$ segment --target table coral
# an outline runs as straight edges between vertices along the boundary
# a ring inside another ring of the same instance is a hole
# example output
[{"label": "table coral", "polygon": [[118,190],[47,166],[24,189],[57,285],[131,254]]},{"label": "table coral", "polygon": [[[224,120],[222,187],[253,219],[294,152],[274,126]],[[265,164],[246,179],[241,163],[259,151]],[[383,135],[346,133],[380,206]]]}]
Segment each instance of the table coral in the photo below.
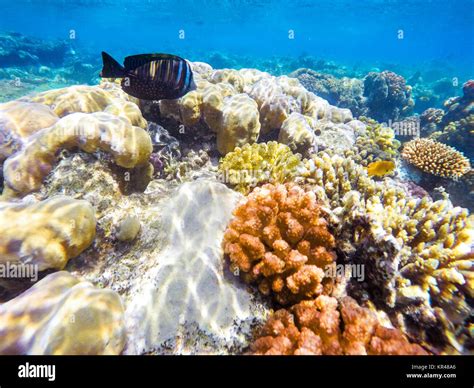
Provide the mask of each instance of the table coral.
[{"label": "table coral", "polygon": [[146,131],[140,127],[132,126],[128,120],[106,113],[97,112],[89,114],[81,113],[76,113],[65,116],[51,127],[42,130],[31,136],[20,151],[5,161],[4,166],[4,173],[7,195],[24,195],[39,189],[46,175],[52,170],[58,151],[77,147],[86,152],[94,152],[100,149],[111,154],[116,164],[125,168],[131,168],[147,164],[152,150],[151,138]]},{"label": "table coral", "polygon": [[277,311],[267,322],[260,332],[259,337],[251,345],[251,353],[259,355],[421,355],[428,354],[420,345],[410,343],[406,337],[397,329],[385,327],[379,322],[375,313],[358,305],[356,301],[348,296],[339,301],[332,297],[321,295],[314,300],[301,302],[286,310],[282,309]]},{"label": "table coral", "polygon": [[387,179],[382,182],[376,182],[367,176],[367,171],[350,159],[321,153],[308,162],[309,173],[306,179],[312,186],[317,197],[331,209],[329,220],[340,249],[351,264],[364,264],[366,280],[361,284],[354,281],[353,285],[363,298],[370,298],[390,313],[393,320],[406,334],[439,351],[448,352],[464,352],[464,344],[469,347],[470,335],[467,331],[466,321],[470,316],[473,285],[473,264],[471,251],[474,238],[474,220],[467,210],[453,206],[449,200],[445,199],[434,202],[428,198],[413,198],[404,190]]},{"label": "table coral", "polygon": [[60,271],[47,276],[19,296],[5,303],[0,305],[0,331],[2,338],[0,345],[0,354],[13,355],[115,355],[120,354],[125,344],[124,308],[119,295],[112,291],[96,289],[90,283],[81,281],[65,271]]},{"label": "table coral", "polygon": [[221,159],[219,169],[224,181],[234,186],[236,190],[241,192],[246,193],[253,187],[260,183],[268,182],[273,183],[283,183],[295,176],[298,168],[301,164],[301,159],[299,155],[294,155],[291,151],[288,146],[273,141],[267,143],[249,144],[245,144],[242,148],[238,147]]},{"label": "table coral", "polygon": [[76,257],[88,247],[94,239],[96,222],[93,207],[87,202],[63,196],[56,196],[40,202],[29,204],[0,202],[0,217],[2,221],[0,225],[0,263],[19,263],[36,265],[39,271],[51,268],[58,269],[64,268],[70,258]]},{"label": "table coral", "polygon": [[407,162],[415,166],[425,172],[445,178],[457,179],[467,173],[471,168],[469,160],[461,153],[454,148],[430,139],[420,138],[411,141],[405,144],[401,155]]},{"label": "table coral", "polygon": [[282,185],[267,184],[252,191],[246,199],[234,212],[235,217],[230,223],[224,236],[223,244],[225,253],[229,255],[232,271],[240,273],[245,281],[252,283],[258,283],[259,289],[265,295],[273,294],[277,302],[284,305],[319,295],[330,290],[333,282],[332,277],[327,277],[325,271],[335,264],[336,255],[333,251],[335,244],[334,238],[328,230],[326,221],[322,216],[321,211],[314,194],[292,184]]}]

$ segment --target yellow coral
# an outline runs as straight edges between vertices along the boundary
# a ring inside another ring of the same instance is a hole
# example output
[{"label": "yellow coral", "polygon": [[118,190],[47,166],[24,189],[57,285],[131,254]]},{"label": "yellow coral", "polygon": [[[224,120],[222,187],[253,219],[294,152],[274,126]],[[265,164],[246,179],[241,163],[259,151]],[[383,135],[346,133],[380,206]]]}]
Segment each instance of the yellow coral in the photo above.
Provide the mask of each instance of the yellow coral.
[{"label": "yellow coral", "polygon": [[377,182],[367,176],[367,171],[350,159],[321,153],[308,162],[307,182],[313,185],[315,193],[332,211],[332,224],[336,239],[347,242],[340,246],[352,263],[365,265],[368,288],[374,292],[373,297],[389,308],[398,324],[411,336],[416,336],[420,342],[447,352],[462,352],[469,335],[466,331],[466,321],[471,311],[468,301],[472,296],[473,263],[471,249],[474,239],[474,217],[465,209],[454,207],[449,200],[445,199],[434,202],[427,198],[413,198],[402,188],[395,185],[389,181]]},{"label": "yellow coral", "polygon": [[51,268],[58,269],[64,268],[70,258],[76,257],[90,245],[94,239],[96,222],[93,208],[88,202],[63,196],[56,196],[41,202],[30,204],[0,203],[0,259],[0,263],[32,264],[38,266],[39,271]]},{"label": "yellow coral", "polygon": [[118,355],[123,350],[125,343],[124,307],[118,294],[113,291],[96,289],[90,283],[81,281],[65,271],[60,271],[47,276],[19,296],[0,306],[0,330],[2,337],[0,344],[0,354],[9,355]]},{"label": "yellow coral", "polygon": [[413,140],[405,144],[402,153],[402,157],[408,162],[425,172],[446,178],[457,179],[471,170],[470,161],[454,148],[430,139],[423,138]]},{"label": "yellow coral", "polygon": [[129,120],[106,113],[98,113],[89,114],[77,113],[68,115],[57,122],[54,126],[45,129],[33,135],[19,152],[5,161],[4,168],[4,175],[8,195],[23,195],[39,189],[45,176],[51,171],[59,150],[78,147],[87,152],[94,152],[100,149],[110,153],[118,165],[127,168],[131,168],[147,164],[152,150],[151,138],[145,129],[131,125]]},{"label": "yellow coral", "polygon": [[220,153],[224,155],[238,147],[248,143],[251,144],[256,142],[258,138],[260,130],[259,114],[257,103],[245,94],[237,94],[229,98],[224,105],[222,113],[222,122],[217,131],[217,148]]},{"label": "yellow coral", "polygon": [[266,182],[279,183],[283,183],[295,176],[297,169],[301,164],[301,157],[297,154],[293,154],[288,146],[273,141],[267,143],[249,144],[245,144],[242,148],[238,147],[221,159],[219,170],[225,181],[234,186],[236,190],[245,193],[251,188],[260,183]]}]

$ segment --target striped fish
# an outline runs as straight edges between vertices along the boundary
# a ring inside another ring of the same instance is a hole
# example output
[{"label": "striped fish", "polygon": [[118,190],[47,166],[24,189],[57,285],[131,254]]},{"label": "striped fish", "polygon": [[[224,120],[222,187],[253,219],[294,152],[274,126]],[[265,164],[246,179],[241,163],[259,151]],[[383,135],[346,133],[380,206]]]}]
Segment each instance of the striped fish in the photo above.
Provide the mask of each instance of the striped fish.
[{"label": "striped fish", "polygon": [[106,78],[122,78],[121,85],[123,90],[128,94],[143,100],[175,99],[181,97],[190,91],[196,89],[190,64],[184,59],[174,55],[166,54],[144,54],[125,57],[124,66],[121,65],[107,53],[102,52],[103,66],[100,76]]}]

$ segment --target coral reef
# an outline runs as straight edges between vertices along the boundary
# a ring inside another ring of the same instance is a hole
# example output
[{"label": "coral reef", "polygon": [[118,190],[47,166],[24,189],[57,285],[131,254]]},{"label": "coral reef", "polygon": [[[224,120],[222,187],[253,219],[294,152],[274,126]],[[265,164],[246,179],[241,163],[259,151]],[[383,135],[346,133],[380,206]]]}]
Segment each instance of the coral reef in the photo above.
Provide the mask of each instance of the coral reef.
[{"label": "coral reef", "polygon": [[353,147],[342,152],[345,156],[354,160],[358,163],[366,167],[372,162],[381,161],[394,161],[397,156],[397,151],[400,146],[400,142],[395,137],[393,129],[382,124],[377,123],[375,120],[364,117],[361,117],[361,122],[363,123],[362,132],[357,138]]},{"label": "coral reef", "polygon": [[388,122],[390,120],[394,121],[404,116],[406,116],[411,112],[414,105],[414,101],[411,97],[411,87],[406,85],[405,79],[401,76],[390,71],[384,71],[379,73],[372,72],[367,75],[364,80],[364,95],[367,99],[368,115],[376,120]]},{"label": "coral reef", "polygon": [[387,180],[376,182],[368,177],[366,171],[352,160],[323,153],[308,162],[307,182],[311,184],[316,195],[331,210],[329,219],[336,241],[344,242],[338,247],[350,263],[365,265],[366,279],[362,284],[352,282],[353,294],[362,299],[368,298],[390,314],[395,325],[411,338],[416,338],[418,342],[437,351],[450,352],[464,352],[471,341],[466,322],[469,318],[471,306],[473,270],[471,252],[474,236],[473,218],[466,209],[454,207],[447,198],[434,202],[428,198],[412,198],[405,189]]},{"label": "coral reef", "polygon": [[229,255],[232,271],[238,271],[246,282],[258,283],[259,290],[265,295],[273,294],[278,302],[283,305],[314,297],[330,290],[334,279],[326,276],[325,271],[334,264],[336,256],[333,251],[335,240],[328,230],[326,221],[322,216],[314,194],[294,185],[267,185],[254,189],[247,198],[234,212],[235,217],[230,223],[225,233],[223,244],[225,253]]},{"label": "coral reef", "polygon": [[[213,70],[206,66],[195,66],[197,90],[177,100],[159,101],[159,117],[148,117],[155,121],[170,119],[177,121],[188,127],[192,127],[191,132],[199,124],[205,124],[211,132],[216,133],[218,151],[224,155],[236,147],[254,143],[262,136],[274,131],[278,132],[291,113],[296,112],[313,119],[330,121],[336,124],[346,123],[352,120],[352,113],[347,109],[340,109],[330,105],[324,100],[307,91],[296,79],[284,76],[274,77],[266,73],[251,69],[243,69],[239,70],[227,69]],[[305,144],[311,145],[310,136],[305,135]],[[149,104],[144,104],[149,112],[152,108]]]},{"label": "coral reef", "polygon": [[93,207],[87,202],[63,196],[55,196],[43,201],[35,203],[16,203],[0,202],[0,214],[2,222],[0,224],[0,263],[18,263],[35,265],[39,271],[51,268],[58,269],[64,269],[69,259],[77,256],[92,244],[95,234],[96,221]]},{"label": "coral reef", "polygon": [[314,300],[301,302],[293,306],[288,310],[278,310],[267,322],[260,332],[259,337],[251,345],[251,353],[259,355],[400,355],[425,355],[429,354],[417,344],[411,344],[403,334],[397,329],[385,327],[379,322],[375,313],[358,305],[354,299],[347,297],[338,300],[329,296],[321,295]]},{"label": "coral reef", "polygon": [[298,168],[301,164],[301,159],[298,155],[294,155],[288,146],[272,141],[273,142],[254,144],[246,144],[242,148],[238,147],[221,159],[219,167],[219,171],[222,175],[224,181],[231,184],[236,190],[245,194],[252,188],[261,183],[283,183],[295,176]]},{"label": "coral reef", "polygon": [[0,354],[17,355],[115,355],[120,354],[125,344],[124,308],[119,296],[113,291],[96,289],[90,283],[81,281],[64,270],[47,276],[19,296],[5,303],[0,305],[0,331],[2,338],[0,345]]},{"label": "coral reef", "polygon": [[65,41],[58,41],[44,40],[30,37],[14,32],[6,33],[0,34],[0,67],[34,65],[59,65],[65,60],[71,48],[69,44]]},{"label": "coral reef", "polygon": [[458,97],[453,97],[444,102],[444,107],[446,112],[437,126],[438,131],[432,134],[431,137],[441,142],[451,145],[464,152],[468,158],[473,159],[474,155],[474,101],[473,90],[474,81],[470,80],[463,85],[463,95]]},{"label": "coral reef", "polygon": [[422,138],[410,141],[404,145],[401,155],[407,162],[415,166],[425,172],[445,178],[457,179],[471,170],[470,161],[454,148],[430,139]]},{"label": "coral reef", "polygon": [[87,152],[95,152],[100,149],[111,154],[116,164],[126,168],[131,168],[147,164],[152,150],[151,140],[148,134],[144,129],[134,126],[126,119],[107,113],[98,112],[89,114],[81,113],[75,113],[65,116],[54,125],[44,129],[29,137],[26,143],[20,151],[5,161],[4,166],[4,177],[6,186],[6,190],[8,196],[23,195],[39,189],[46,175],[50,173],[59,150],[77,147]]},{"label": "coral reef", "polygon": [[314,94],[327,100],[332,105],[342,108],[350,109],[355,117],[363,116],[367,114],[366,99],[363,95],[364,85],[361,79],[344,77],[339,79],[330,74],[320,73],[308,68],[301,68],[289,74],[290,77],[297,78],[306,89]]}]

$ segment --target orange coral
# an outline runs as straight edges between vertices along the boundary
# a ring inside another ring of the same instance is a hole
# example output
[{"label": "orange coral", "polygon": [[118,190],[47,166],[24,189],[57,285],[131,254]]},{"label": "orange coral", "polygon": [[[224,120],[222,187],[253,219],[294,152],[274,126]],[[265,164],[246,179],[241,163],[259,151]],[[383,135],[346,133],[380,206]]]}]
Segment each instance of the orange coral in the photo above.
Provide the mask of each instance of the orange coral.
[{"label": "orange coral", "polygon": [[320,214],[320,209],[313,192],[307,192],[294,184],[280,185],[268,184],[254,190],[234,212],[235,217],[226,230],[223,244],[225,253],[229,255],[232,270],[240,272],[245,281],[259,284],[259,289],[263,294],[268,295],[273,292],[277,301],[284,305],[305,299],[309,299],[331,290],[333,279],[325,276],[325,269],[335,264],[336,254],[332,251],[336,241],[327,228],[327,222]]},{"label": "orange coral", "polygon": [[305,301],[293,306],[288,310],[279,310],[271,317],[261,330],[260,336],[251,346],[251,353],[259,355],[340,355],[427,355],[428,353],[419,345],[410,343],[407,339],[399,330],[382,326],[378,320],[375,313],[358,305],[356,301],[349,297],[345,297],[340,300],[322,294],[313,301]]}]

